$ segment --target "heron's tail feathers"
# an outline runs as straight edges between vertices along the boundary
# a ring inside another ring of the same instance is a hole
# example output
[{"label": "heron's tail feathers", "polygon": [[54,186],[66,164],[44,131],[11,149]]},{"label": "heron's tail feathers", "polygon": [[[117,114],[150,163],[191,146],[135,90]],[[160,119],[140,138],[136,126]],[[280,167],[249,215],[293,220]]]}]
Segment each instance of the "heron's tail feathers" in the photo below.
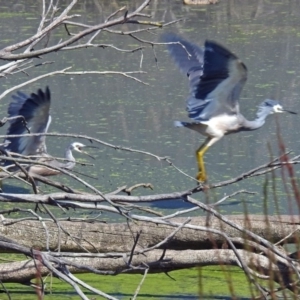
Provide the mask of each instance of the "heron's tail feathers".
[{"label": "heron's tail feathers", "polygon": [[176,121],[174,121],[174,126],[177,127],[185,127],[189,125],[191,123],[186,122]]}]

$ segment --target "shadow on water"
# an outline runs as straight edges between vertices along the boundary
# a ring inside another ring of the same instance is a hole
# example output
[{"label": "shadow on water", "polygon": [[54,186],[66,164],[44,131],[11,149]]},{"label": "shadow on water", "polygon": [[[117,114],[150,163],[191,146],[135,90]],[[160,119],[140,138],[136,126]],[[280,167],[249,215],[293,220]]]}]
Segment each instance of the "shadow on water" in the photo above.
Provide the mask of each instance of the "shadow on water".
[{"label": "shadow on water", "polygon": [[[174,199],[172,200],[164,200],[151,203],[149,203],[149,206],[160,209],[176,209],[174,210],[183,209],[187,209],[191,208],[196,207],[196,206],[192,204],[181,199]],[[254,203],[254,201],[250,200],[244,201],[246,200],[235,200],[228,202],[219,204],[218,207],[223,207],[234,206],[244,204],[249,204],[249,205]]]},{"label": "shadow on water", "polygon": [[168,200],[163,200],[155,202],[149,203],[150,206],[154,208],[165,209],[188,209],[196,206],[192,204],[187,202],[182,199],[180,199],[176,198],[178,199]]},{"label": "shadow on water", "polygon": [[2,187],[2,191],[5,193],[22,194],[26,194],[30,192],[30,188],[26,188],[21,186],[18,186],[10,184],[4,183],[6,184]]}]

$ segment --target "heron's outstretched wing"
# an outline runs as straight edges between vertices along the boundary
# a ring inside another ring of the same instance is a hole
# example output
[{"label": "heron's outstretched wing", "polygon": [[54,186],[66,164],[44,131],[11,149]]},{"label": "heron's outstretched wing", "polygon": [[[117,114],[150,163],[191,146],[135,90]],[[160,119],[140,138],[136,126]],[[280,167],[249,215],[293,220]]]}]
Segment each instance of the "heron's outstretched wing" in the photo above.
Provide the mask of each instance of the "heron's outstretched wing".
[{"label": "heron's outstretched wing", "polygon": [[[40,89],[35,93],[33,93],[29,96],[21,92],[17,92],[17,95],[13,95],[13,100],[10,104],[8,110],[8,116],[13,117],[18,115],[23,116],[31,133],[46,133],[51,121],[51,117],[49,113],[51,97],[49,88],[47,86],[45,92]],[[24,155],[36,155],[46,153],[45,136],[26,136],[14,138],[9,136],[6,140],[10,142],[6,148],[6,150]],[[28,133],[21,118],[19,118],[11,121],[6,135],[19,135]]]},{"label": "heron's outstretched wing", "polygon": [[[206,41],[205,44],[204,58],[203,73],[200,77],[197,86],[195,86],[195,93],[191,95],[188,101],[188,110],[191,118],[193,118],[197,120],[206,119],[222,114],[234,114],[239,112],[239,106],[238,102],[241,91],[247,79],[247,67],[238,58],[238,57],[222,46],[212,41]],[[197,100],[204,100],[208,104],[202,109],[197,111]]]},{"label": "heron's outstretched wing", "polygon": [[[228,114],[237,113],[239,109],[238,102],[239,96],[247,77],[247,68],[237,57],[221,45],[211,41],[206,41],[205,43],[203,59],[199,58],[202,50],[195,45],[177,36],[172,35],[172,39],[169,40],[165,38],[166,41],[179,42],[180,44],[171,44],[167,45],[171,55],[182,70],[186,71],[190,82],[190,94],[187,100],[187,109],[189,113],[189,117],[198,121],[205,121],[217,115],[226,113]],[[181,54],[184,50],[181,44],[187,49],[190,49],[191,56]]]},{"label": "heron's outstretched wing", "polygon": [[167,33],[162,36],[163,41],[170,44],[167,46],[170,54],[182,72],[190,77],[190,71],[194,72],[196,71],[200,71],[199,74],[202,74],[203,66],[204,50],[198,46],[183,39],[179,36],[175,34],[171,33]]}]

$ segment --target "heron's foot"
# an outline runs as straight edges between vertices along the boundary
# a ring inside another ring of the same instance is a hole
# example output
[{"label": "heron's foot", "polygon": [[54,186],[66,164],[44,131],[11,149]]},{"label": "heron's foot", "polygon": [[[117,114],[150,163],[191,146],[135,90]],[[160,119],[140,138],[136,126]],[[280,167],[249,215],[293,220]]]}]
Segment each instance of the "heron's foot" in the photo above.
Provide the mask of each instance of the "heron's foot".
[{"label": "heron's foot", "polygon": [[200,170],[196,176],[196,178],[199,182],[204,183],[206,182],[207,178],[206,179],[206,174],[205,174],[202,172]]}]

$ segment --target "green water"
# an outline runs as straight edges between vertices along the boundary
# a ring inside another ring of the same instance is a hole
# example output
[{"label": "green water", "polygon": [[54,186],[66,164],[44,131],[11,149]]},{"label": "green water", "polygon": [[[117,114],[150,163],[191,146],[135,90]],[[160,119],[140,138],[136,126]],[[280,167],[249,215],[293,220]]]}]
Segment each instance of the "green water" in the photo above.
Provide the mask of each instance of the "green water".
[{"label": "green water", "polygon": [[[203,140],[201,136],[187,130],[173,128],[173,120],[188,120],[185,109],[185,102],[188,92],[187,78],[177,70],[164,47],[155,47],[155,56],[152,47],[147,47],[143,53],[143,70],[148,72],[139,77],[151,85],[146,86],[122,77],[109,76],[103,77],[92,75],[76,77],[65,76],[48,78],[23,88],[27,94],[49,84],[52,91],[52,122],[50,131],[88,135],[114,144],[150,152],[160,156],[170,156],[174,164],[193,178],[196,174],[195,151]],[[182,5],[181,1],[153,1],[146,12],[151,12],[156,20],[170,21],[179,18],[184,20],[169,28],[160,30],[157,36],[143,32],[140,37],[158,42],[160,33],[170,31],[178,33],[200,45],[207,39],[213,39],[225,45],[241,58],[248,68],[248,80],[241,97],[241,110],[249,120],[254,117],[258,104],[265,98],[280,99],[286,108],[299,112],[300,76],[299,64],[300,50],[300,2],[296,0],[279,1],[259,0],[240,1],[220,0],[220,4],[204,7],[190,7]],[[167,164],[144,155],[126,152],[102,146],[95,156],[94,167],[75,167],[78,171],[95,176],[90,182],[103,192],[110,192],[123,185],[129,186],[141,182],[151,182],[155,190],[138,190],[135,194],[164,193],[185,190],[194,186],[195,182]],[[169,273],[176,281],[162,274],[149,275],[141,289],[139,299],[190,299],[224,297],[232,294],[243,297],[251,297],[247,281],[241,271],[234,267],[227,276],[220,268],[203,268],[200,278],[197,269],[180,271]],[[209,150],[205,157],[210,183],[230,178],[270,160],[270,147],[274,156],[278,154],[278,144],[275,119],[270,117],[265,126],[255,133],[238,134],[226,137]],[[242,189],[258,192],[255,196],[236,196],[236,205],[220,207],[223,213],[243,213],[246,208],[249,213],[292,213],[296,206],[288,200],[278,172],[275,184],[277,199],[268,178],[261,177],[241,182],[235,185],[212,191],[209,195],[211,203],[234,191]],[[70,66],[75,70],[120,70],[131,71],[140,69],[140,53],[125,54],[111,49],[85,49],[87,50],[51,54],[46,58],[56,62],[41,69],[37,68],[29,71],[30,78],[43,73]],[[35,33],[40,14],[37,2],[27,0],[12,4],[0,2],[1,43],[2,47]],[[141,279],[140,275],[99,276],[93,275],[78,275],[95,287],[124,299],[130,299]],[[134,5],[136,1],[99,1],[101,9],[92,1],[82,1],[75,11],[83,16],[78,21],[93,23],[103,19],[116,9],[116,5]],[[299,148],[298,118],[279,116],[278,121],[286,147],[296,152]],[[79,299],[69,286],[56,279],[47,278],[47,299]],[[103,32],[97,42],[113,44],[121,48],[130,49],[141,45],[135,40]],[[11,292],[12,300],[37,299],[30,288],[14,284],[4,284]],[[65,146],[72,140],[64,138],[47,138],[47,148],[52,155],[61,156]],[[28,79],[27,74],[21,74],[1,79],[2,91]],[[24,193],[31,190],[22,186],[17,189],[14,181],[3,187],[5,191]],[[0,104],[3,118],[11,97],[7,96]],[[83,190],[82,186],[61,176],[59,180]],[[165,212],[179,208],[169,201],[161,210]],[[80,217],[88,212],[71,210],[67,212]],[[57,32],[53,35],[55,42],[65,33]],[[2,293],[0,300],[8,298]],[[203,201],[202,194],[195,196]],[[201,294],[198,288],[201,277]],[[104,213],[103,219],[111,218]],[[93,299],[101,298],[88,294]],[[7,130],[3,126],[2,135]]]}]

